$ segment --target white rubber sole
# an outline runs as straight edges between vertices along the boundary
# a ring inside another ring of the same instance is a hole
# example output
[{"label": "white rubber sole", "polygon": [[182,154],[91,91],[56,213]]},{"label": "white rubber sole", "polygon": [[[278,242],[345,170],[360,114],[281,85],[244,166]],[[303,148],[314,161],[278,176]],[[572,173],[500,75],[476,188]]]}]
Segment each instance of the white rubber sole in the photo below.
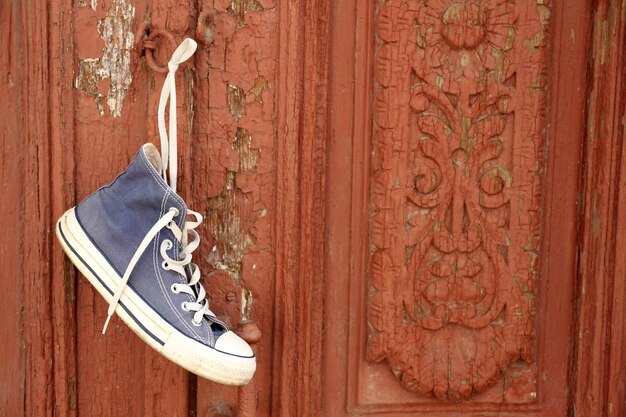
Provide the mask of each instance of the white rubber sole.
[{"label": "white rubber sole", "polygon": [[[256,369],[256,357],[243,357],[224,353],[196,341],[184,335],[166,321],[141,298],[131,287],[126,286],[115,312],[128,327],[150,346],[168,359],[198,376],[226,385],[244,385],[250,381]],[[74,264],[103,297],[109,303],[121,278],[87,236],[80,225],[72,208],[63,214],[56,224],[56,234],[65,252]]]}]

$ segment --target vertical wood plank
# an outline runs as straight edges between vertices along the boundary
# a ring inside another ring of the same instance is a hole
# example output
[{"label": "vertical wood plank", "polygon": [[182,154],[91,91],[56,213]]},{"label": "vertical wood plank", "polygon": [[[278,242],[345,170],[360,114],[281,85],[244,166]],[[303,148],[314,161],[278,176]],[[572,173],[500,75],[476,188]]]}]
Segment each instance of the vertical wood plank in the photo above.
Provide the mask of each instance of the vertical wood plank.
[{"label": "vertical wood plank", "polygon": [[3,167],[3,187],[16,187],[4,190],[11,198],[3,199],[3,204],[14,213],[11,223],[3,226],[3,252],[9,262],[16,262],[21,265],[6,265],[13,279],[3,280],[2,285],[19,285],[20,289],[2,289],[11,295],[5,304],[10,311],[19,302],[19,311],[3,315],[18,328],[0,339],[17,343],[21,351],[20,357],[8,358],[15,353],[10,342],[3,353],[13,377],[6,380],[7,388],[0,391],[8,397],[0,402],[0,413],[10,415],[48,415],[69,416],[74,414],[75,374],[73,311],[73,273],[64,273],[63,258],[53,244],[53,222],[62,205],[71,200],[72,151],[62,148],[65,135],[71,135],[73,119],[72,103],[61,104],[62,93],[71,89],[71,47],[71,35],[67,12],[71,7],[71,1],[57,2],[49,8],[46,1],[25,3],[17,2],[2,4],[3,26],[11,32],[1,39],[7,42],[3,50],[11,50],[2,65],[8,90],[2,97],[2,113],[7,116],[8,128],[3,135],[5,157]]},{"label": "vertical wood plank", "polygon": [[51,323],[47,316],[51,310],[50,283],[51,277],[49,264],[50,260],[51,228],[48,222],[51,218],[48,193],[50,184],[46,179],[49,171],[49,128],[47,116],[49,87],[48,82],[48,52],[46,39],[48,11],[45,2],[35,2],[21,9],[22,24],[26,33],[24,68],[28,69],[24,81],[24,116],[22,128],[23,133],[24,169],[24,196],[23,211],[28,216],[23,228],[23,234],[31,243],[25,243],[22,253],[23,260],[24,300],[38,300],[24,304],[26,371],[26,391],[25,402],[26,414],[32,416],[50,416],[54,405],[52,377],[52,334]]},{"label": "vertical wood plank", "polygon": [[[568,363],[567,380],[553,385],[546,381],[543,389],[568,400],[568,410],[571,414],[572,393],[571,380],[575,371],[573,367],[573,345],[576,341],[576,335],[573,331],[576,309],[574,296],[576,292],[577,268],[576,250],[572,250],[578,243],[580,232],[578,221],[579,208],[574,205],[579,203],[580,191],[580,157],[584,143],[584,128],[585,88],[587,80],[587,62],[589,22],[592,6],[589,2],[572,3],[552,2],[554,19],[550,31],[552,38],[550,48],[550,68],[548,74],[549,102],[547,132],[547,168],[544,192],[547,198],[542,205],[542,231],[540,271],[548,278],[541,283],[537,315],[544,314],[559,323],[565,316],[574,315],[571,326],[554,325],[546,319],[541,332],[556,340],[571,339],[566,363],[562,352],[550,348],[550,344],[546,344],[543,350],[540,365],[556,374],[554,364]],[[559,291],[551,292],[557,281],[550,277],[567,277],[558,284]],[[564,285],[565,291],[560,290]]]},{"label": "vertical wood plank", "polygon": [[[50,98],[48,102],[50,153],[49,191],[51,218],[47,220],[49,229],[53,229],[57,218],[75,202],[74,171],[75,166],[74,139],[74,102],[66,98],[72,97],[74,68],[74,56],[72,22],[72,0],[64,0],[49,3],[48,30]],[[73,417],[77,415],[77,384],[76,329],[76,274],[74,268],[64,255],[54,236],[54,231],[50,230],[49,240],[51,259],[50,265],[52,281],[50,286],[52,305],[51,319],[52,323],[54,404],[53,412],[55,416]]]},{"label": "vertical wood plank", "polygon": [[[312,2],[280,2],[278,83],[277,197],[276,242],[276,284],[274,374],[272,404],[272,415],[281,416],[306,415],[322,415],[322,343],[327,319],[332,321],[336,311],[328,310],[324,296],[324,284],[333,276],[326,276],[324,259],[329,228],[325,221],[325,212],[332,201],[326,198],[340,191],[332,183],[327,189],[326,176],[326,159],[342,158],[341,153],[327,157],[326,152],[333,152],[334,148],[328,144],[332,117],[328,114],[329,74],[328,63],[331,7],[331,3],[324,1]],[[343,29],[351,31],[352,27],[349,23]],[[340,129],[349,128],[349,120]],[[348,135],[343,140],[349,142]]]},{"label": "vertical wood plank", "polygon": [[[225,67],[226,45],[236,27],[235,17],[214,9],[212,0],[200,2],[198,13],[205,9],[216,16],[213,29],[213,43],[210,45],[200,42],[194,61],[195,71],[193,79],[193,99],[194,105],[193,140],[189,148],[193,156],[192,165],[194,173],[188,196],[193,209],[202,213],[205,218],[199,233],[202,239],[199,249],[200,257],[194,260],[200,267],[211,310],[223,319],[230,320],[230,314],[236,321],[240,315],[240,299],[229,303],[224,299],[226,294],[240,292],[241,288],[227,272],[223,271],[214,272],[208,257],[216,241],[212,235],[215,228],[208,225],[209,199],[221,195],[224,188],[225,175],[222,161],[228,160],[231,166],[236,163],[232,161],[234,151],[229,148],[229,141],[234,135],[226,103],[227,98],[226,87],[219,74]],[[236,388],[221,385],[192,376],[190,384],[190,412],[199,417],[208,417],[230,415],[236,407]],[[231,203],[231,218],[236,215]]]},{"label": "vertical wood plank", "polygon": [[0,381],[0,415],[24,416],[24,394],[25,376],[23,346],[24,338],[22,309],[24,300],[23,287],[22,251],[24,242],[22,230],[25,217],[22,210],[23,190],[23,178],[21,174],[24,166],[22,128],[24,122],[23,109],[23,94],[25,82],[23,45],[27,38],[22,25],[20,0],[0,2],[0,50],[7,52],[0,55],[0,112],[3,116],[3,128],[0,135],[0,143],[3,154],[0,164],[0,181],[1,191],[4,198],[0,199],[0,211],[4,214],[0,219],[0,227],[3,231],[0,240],[0,253],[2,253],[2,269],[7,272],[0,281],[0,293],[6,295],[1,307],[0,326],[0,338],[4,345],[0,352],[0,366],[8,371]]},{"label": "vertical wood plank", "polygon": [[[208,226],[209,198],[220,195],[224,187],[224,169],[219,160],[231,159],[233,151],[227,148],[233,129],[228,126],[231,122],[228,117],[226,102],[227,97],[225,85],[218,74],[224,70],[226,42],[236,27],[233,17],[217,11],[213,8],[213,1],[200,1],[198,7],[197,13],[206,10],[216,17],[214,27],[209,26],[213,31],[213,42],[210,46],[198,39],[199,46],[194,58],[195,71],[192,78],[194,107],[193,111],[192,142],[184,145],[193,156],[193,161],[184,161],[184,165],[190,164],[195,174],[191,177],[191,187],[186,190],[190,207],[203,215],[205,219],[199,230],[202,241],[198,250],[200,256],[194,259],[202,273],[202,281],[206,290],[211,310],[223,319],[228,319],[229,313],[233,313],[235,320],[240,314],[240,308],[230,303],[229,308],[222,308],[225,293],[234,293],[240,291],[232,277],[227,273],[215,274],[208,259],[215,241],[212,235],[213,229]],[[190,375],[189,393],[190,407],[190,416],[207,417],[231,415],[236,406],[236,388],[224,386]],[[220,290],[215,277],[220,278],[220,284],[229,286]]]},{"label": "vertical wood plank", "polygon": [[[275,203],[276,147],[276,85],[278,6],[274,0],[235,1],[202,1],[200,8],[211,14],[212,18],[209,28],[214,40],[211,45],[203,44],[196,58],[196,72],[194,80],[194,117],[192,207],[204,214],[206,219],[200,233],[204,239],[200,247],[201,266],[212,309],[234,330],[243,319],[255,320],[263,335],[257,349],[257,370],[255,375],[258,391],[257,415],[270,415],[270,405],[273,347],[273,321],[274,243],[273,222],[277,215]],[[237,409],[237,389],[197,379],[196,407],[198,417],[228,415]]]},{"label": "vertical wood plank", "polygon": [[[368,47],[371,43],[370,28],[374,2],[357,12],[356,1],[335,2],[332,7],[331,31],[333,35],[331,41],[329,93],[330,100],[329,107],[328,169],[327,174],[329,178],[341,178],[346,171],[362,180],[351,188],[350,181],[341,181],[328,188],[326,196],[327,200],[326,230],[336,230],[326,236],[326,248],[334,248],[326,252],[326,273],[329,277],[325,292],[325,308],[332,313],[334,319],[325,326],[327,334],[324,345],[324,375],[340,368],[335,378],[325,378],[323,412],[327,415],[342,415],[356,392],[346,394],[346,388],[350,379],[350,369],[346,364],[350,355],[349,346],[332,337],[333,334],[346,335],[361,325],[349,322],[350,312],[345,300],[350,292],[350,280],[345,274],[362,270],[359,266],[364,259],[351,259],[351,247],[344,243],[358,237],[363,240],[364,232],[351,224],[351,217],[358,212],[338,209],[347,207],[345,199],[352,198],[363,206],[362,212],[366,211],[368,183],[366,179],[369,172],[368,151],[355,152],[354,141],[345,138],[367,138],[371,123],[367,108],[371,99],[371,83],[368,76],[371,70],[368,63],[371,54]],[[365,53],[355,54],[358,47],[357,38],[361,41]],[[343,34],[344,27],[355,28]],[[361,73],[355,67],[360,64]],[[354,250],[364,247],[355,245]],[[362,121],[356,126],[355,120]],[[362,295],[355,294],[358,300]],[[355,61],[352,56],[359,56]],[[361,166],[356,166],[359,159]]]},{"label": "vertical wood plank", "polygon": [[625,204],[626,162],[624,149],[626,110],[626,74],[624,70],[626,63],[626,2],[619,0],[601,0],[594,3],[593,28],[590,46],[590,82],[587,92],[587,123],[582,182],[584,187],[579,265],[579,321],[576,331],[577,339],[575,364],[575,392],[573,412],[581,416],[620,416],[626,413],[625,397],[626,368],[626,344],[624,328],[626,285],[624,245],[626,241],[626,227],[624,222]]}]

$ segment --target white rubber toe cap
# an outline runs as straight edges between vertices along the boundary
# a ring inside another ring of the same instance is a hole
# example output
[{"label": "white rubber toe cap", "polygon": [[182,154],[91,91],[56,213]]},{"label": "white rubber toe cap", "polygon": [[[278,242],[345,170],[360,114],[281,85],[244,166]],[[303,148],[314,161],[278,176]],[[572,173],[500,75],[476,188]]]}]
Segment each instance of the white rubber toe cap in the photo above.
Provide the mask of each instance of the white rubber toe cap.
[{"label": "white rubber toe cap", "polygon": [[219,336],[215,344],[215,349],[225,353],[242,357],[252,357],[255,355],[249,345],[242,339],[232,331],[228,331]]}]

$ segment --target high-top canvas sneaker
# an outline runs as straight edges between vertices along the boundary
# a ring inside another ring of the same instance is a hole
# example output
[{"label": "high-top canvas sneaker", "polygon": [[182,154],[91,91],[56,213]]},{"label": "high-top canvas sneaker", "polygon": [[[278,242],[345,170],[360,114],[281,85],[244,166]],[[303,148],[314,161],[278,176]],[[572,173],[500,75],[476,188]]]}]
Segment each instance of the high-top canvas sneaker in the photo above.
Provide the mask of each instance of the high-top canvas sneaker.
[{"label": "high-top canvas sneaker", "polygon": [[[126,170],[117,176],[113,182],[101,188],[64,214],[57,222],[56,233],[66,254],[109,304],[109,314],[103,330],[103,334],[114,312],[145,342],[169,359],[199,376],[227,385],[242,385],[250,380],[256,368],[255,357],[249,345],[226,327],[208,307],[205,291],[199,282],[200,270],[192,261],[192,254],[199,245],[199,235],[194,229],[203,221],[200,214],[188,209],[176,192],[176,111],[174,74],[179,64],[188,59],[196,49],[195,41],[186,39],[175,52],[169,64],[170,71],[164,85],[159,106],[159,127],[163,159],[153,144],[143,145]],[[165,109],[168,98],[170,102],[169,135],[165,132]]]}]

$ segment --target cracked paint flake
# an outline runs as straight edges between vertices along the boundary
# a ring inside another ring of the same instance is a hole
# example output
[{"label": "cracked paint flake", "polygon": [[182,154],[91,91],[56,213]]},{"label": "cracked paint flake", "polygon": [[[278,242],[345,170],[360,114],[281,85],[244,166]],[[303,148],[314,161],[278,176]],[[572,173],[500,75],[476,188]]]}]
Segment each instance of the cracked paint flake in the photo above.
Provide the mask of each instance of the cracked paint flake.
[{"label": "cracked paint flake", "polygon": [[246,92],[241,88],[235,85],[227,84],[227,98],[229,111],[232,117],[238,122],[245,113],[245,105],[255,102],[262,102],[262,94],[264,90],[269,84],[266,78],[262,76],[258,76],[255,80],[254,86]]},{"label": "cracked paint flake", "polygon": [[[105,99],[113,117],[121,117],[123,102],[132,81],[132,76],[130,64],[131,54],[134,38],[132,27],[135,11],[134,7],[129,0],[114,0],[104,19],[99,22],[97,29],[104,42],[103,56],[96,58],[85,58],[80,60],[78,72],[75,82],[75,87],[84,93],[94,97],[100,116],[104,116],[104,107],[103,103]],[[109,79],[110,83],[106,95],[100,90],[99,85],[104,79]],[[97,7],[97,0],[91,2],[92,8]]]},{"label": "cracked paint flake", "polygon": [[229,10],[233,14],[237,17],[238,21],[238,26],[243,28],[245,20],[245,15],[247,11],[260,11],[264,9],[262,4],[257,0],[231,0],[231,4]]},{"label": "cracked paint flake", "polygon": [[245,320],[249,320],[250,316],[250,311],[254,300],[252,296],[252,292],[245,288],[241,288],[241,301],[242,309],[241,317],[242,321]]},{"label": "cracked paint flake", "polygon": [[248,130],[241,128],[237,128],[236,139],[232,146],[237,151],[239,159],[239,173],[246,175],[252,173],[256,167],[260,154],[260,150],[251,146],[252,142],[252,138]]},{"label": "cracked paint flake", "polygon": [[235,184],[236,173],[231,171],[225,171],[225,184],[223,192],[219,195],[209,199],[209,206],[206,218],[206,224],[212,232],[216,241],[216,245],[206,260],[215,268],[226,271],[239,279],[242,269],[242,259],[247,249],[255,243],[255,238],[249,231],[251,220],[252,203],[250,193],[243,193]]},{"label": "cracked paint flake", "polygon": [[239,278],[242,270],[242,260],[247,248],[255,243],[255,238],[250,232],[250,228],[256,217],[252,215],[252,194],[244,192],[236,186],[237,174],[248,175],[255,171],[260,155],[260,150],[251,146],[252,137],[246,129],[239,127],[232,146],[238,155],[238,168],[237,172],[225,170],[225,179],[223,193],[209,199],[209,210],[206,217],[208,226],[212,230],[217,243],[207,260],[216,269],[227,271]]},{"label": "cracked paint flake", "polygon": [[245,113],[244,102],[245,95],[243,89],[234,85],[228,84],[227,87],[227,97],[229,110],[232,117],[238,122],[243,114]]},{"label": "cracked paint flake", "polygon": [[537,2],[537,11],[539,18],[541,24],[540,29],[533,37],[524,41],[524,44],[528,49],[530,53],[536,53],[543,44],[546,37],[546,31],[549,23],[550,15],[550,9],[541,2]]}]

